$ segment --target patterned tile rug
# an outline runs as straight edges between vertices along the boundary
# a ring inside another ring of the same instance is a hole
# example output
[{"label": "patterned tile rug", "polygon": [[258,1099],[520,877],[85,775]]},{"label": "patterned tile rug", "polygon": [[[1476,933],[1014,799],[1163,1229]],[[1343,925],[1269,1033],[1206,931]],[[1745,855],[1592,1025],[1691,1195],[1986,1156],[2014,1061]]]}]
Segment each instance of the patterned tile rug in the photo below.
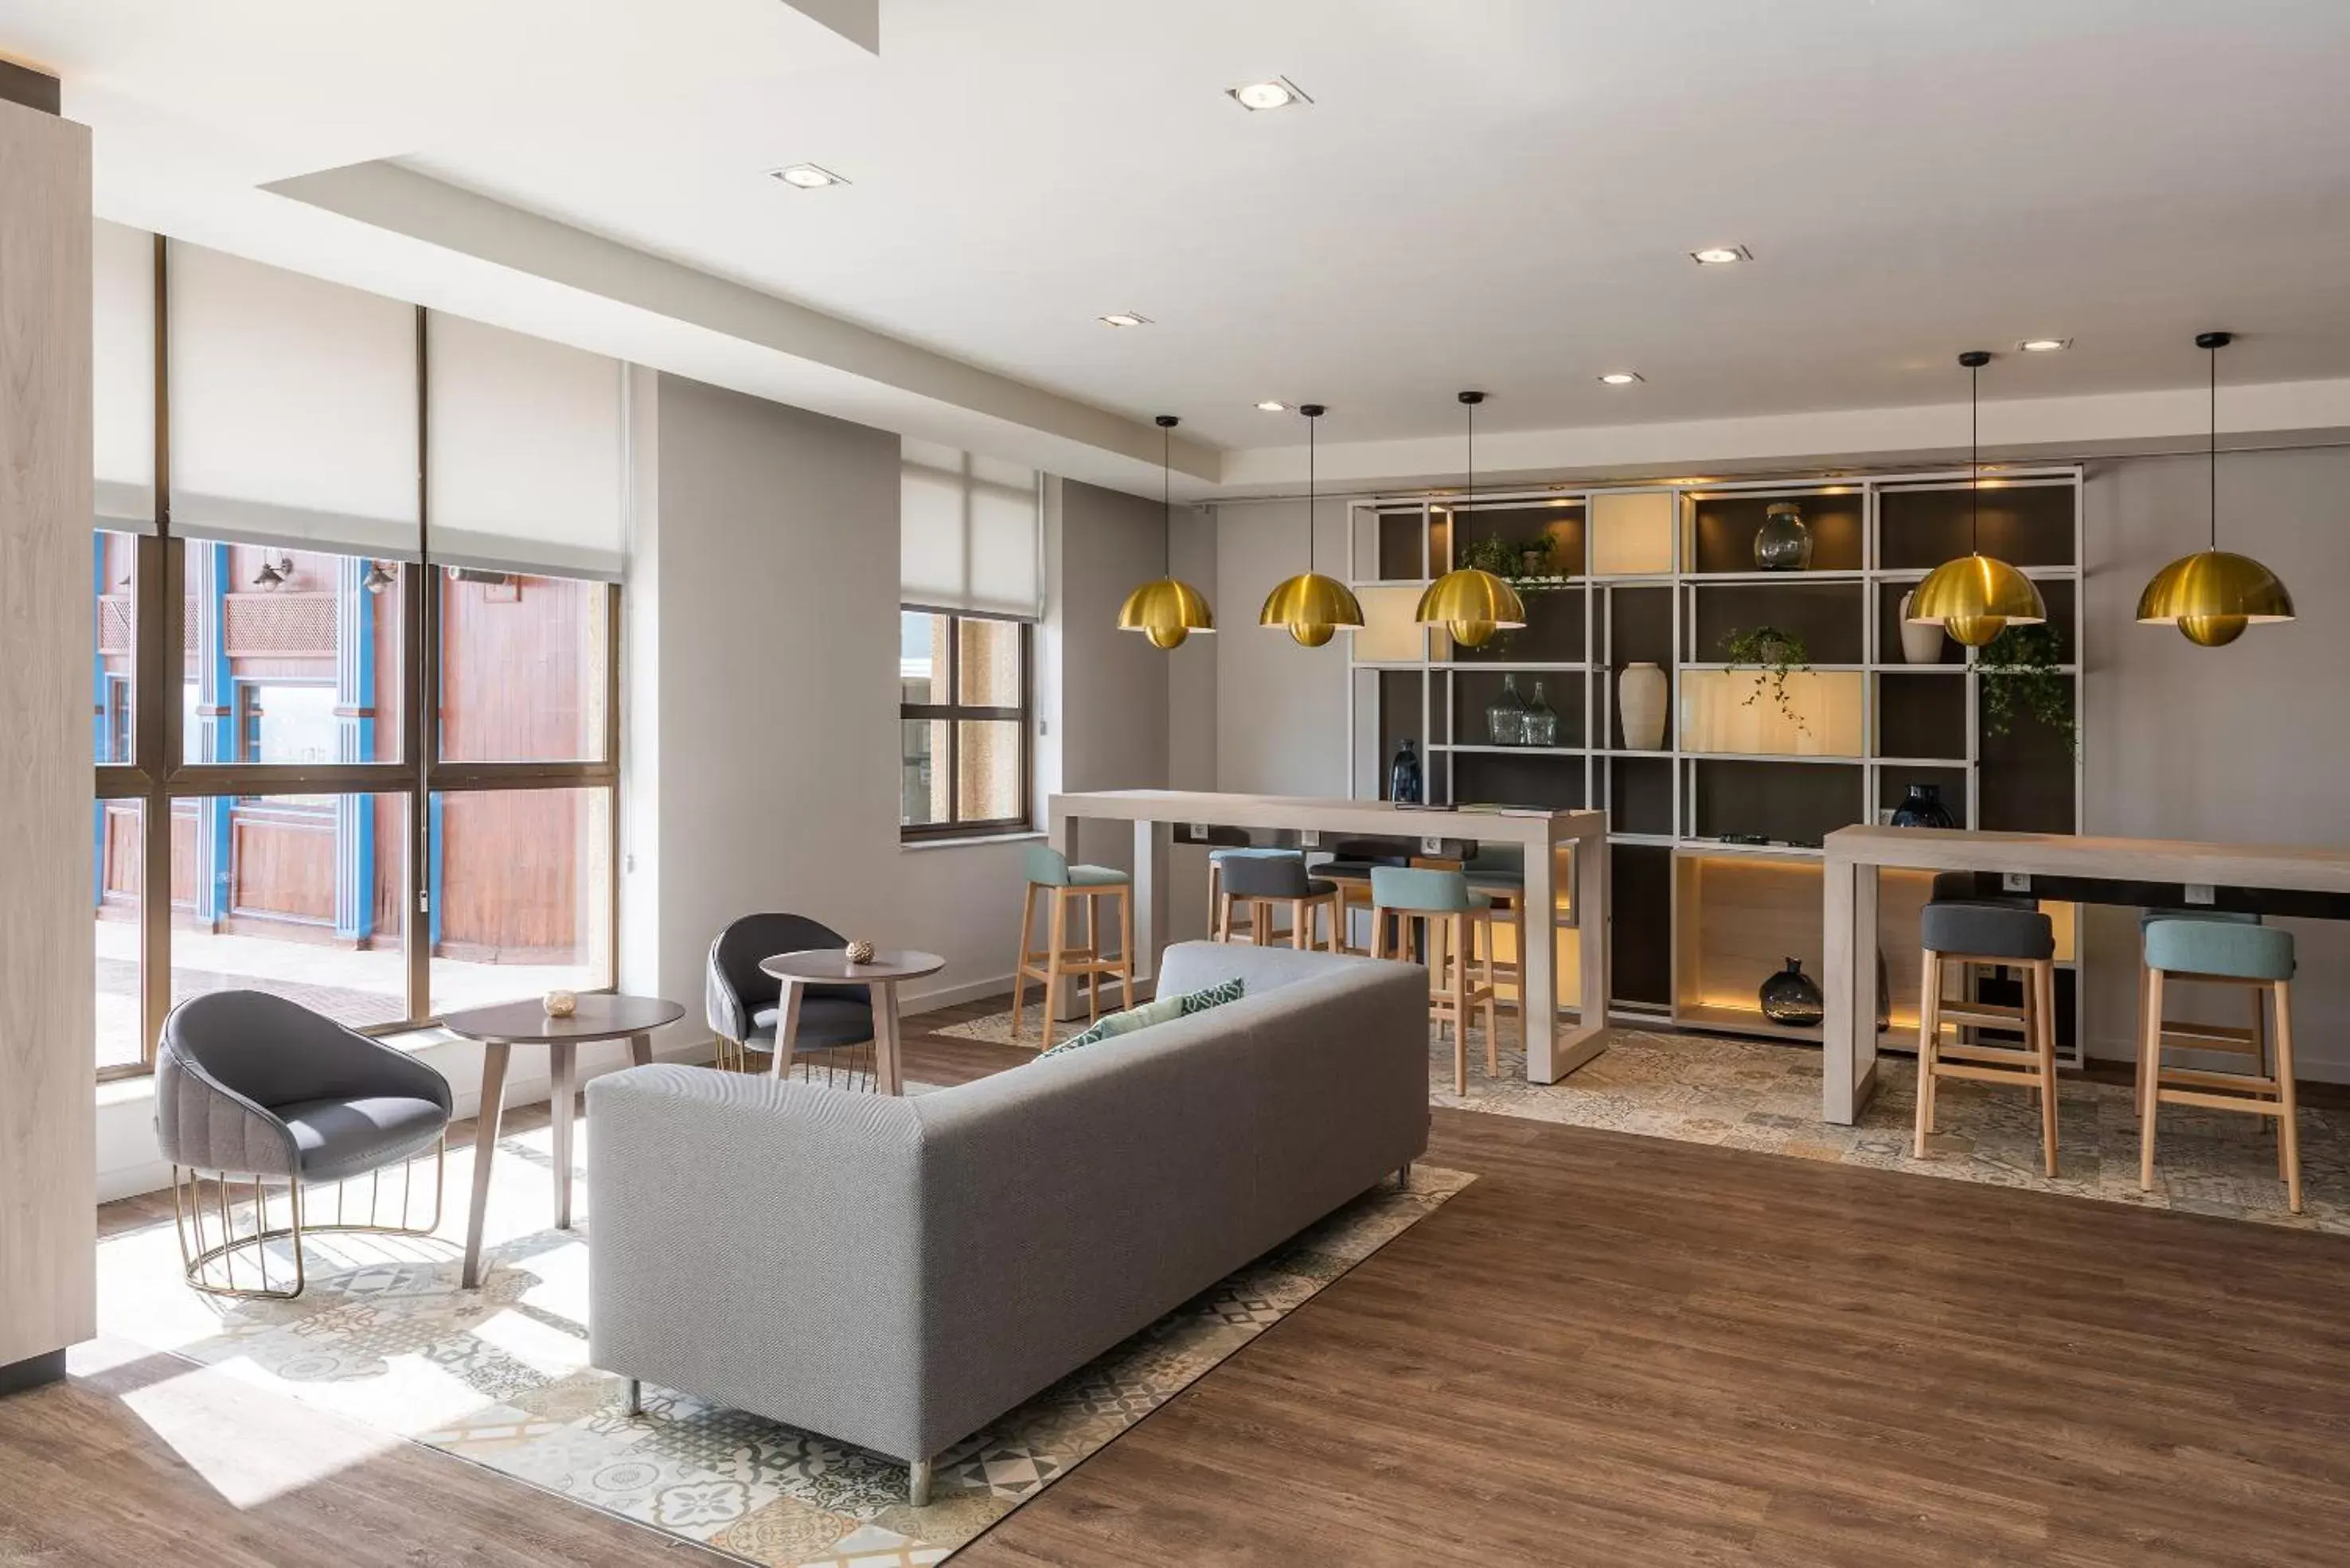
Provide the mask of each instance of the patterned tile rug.
[{"label": "patterned tile rug", "polygon": [[[1947,1081],[1937,1096],[1938,1133],[1924,1161],[1911,1158],[1916,1068],[1908,1056],[1880,1056],[1879,1089],[1857,1127],[1835,1127],[1820,1120],[1822,1056],[1815,1047],[1688,1033],[1617,1029],[1603,1055],[1555,1085],[1529,1085],[1513,1020],[1503,1016],[1501,1075],[1486,1076],[1482,1030],[1472,1029],[1468,1095],[1454,1096],[1451,1044],[1430,1042],[1430,1101],[1437,1106],[2106,1200],[2350,1234],[2350,1112],[2303,1106],[2299,1116],[2305,1212],[2291,1215],[2277,1168],[2275,1137],[2251,1116],[2170,1106],[2161,1112],[2155,1189],[2139,1191],[2137,1127],[2131,1092],[2126,1085],[2067,1079],[2059,1085],[2059,1175],[2042,1175],[2037,1104],[2022,1091]],[[997,1042],[1010,1038],[1006,1012],[935,1031],[943,1035]],[[1038,1025],[1031,1008],[1023,1041],[1035,1042]]]},{"label": "patterned tile rug", "polygon": [[642,1417],[619,1413],[620,1381],[587,1366],[588,1219],[570,1232],[536,1229],[548,1220],[551,1135],[546,1129],[504,1139],[494,1174],[484,1286],[475,1293],[456,1288],[471,1157],[451,1150],[443,1229],[436,1239],[313,1237],[307,1246],[310,1289],[296,1302],[237,1303],[199,1297],[181,1284],[175,1240],[168,1225],[114,1237],[100,1245],[100,1332],[114,1355],[168,1350],[220,1376],[328,1410],[750,1563],[816,1568],[889,1568],[941,1562],[1467,1186],[1472,1177],[1417,1166],[1409,1192],[1384,1184],[1027,1402],[941,1459],[931,1506],[907,1507],[903,1465],[809,1434],[649,1386]]}]

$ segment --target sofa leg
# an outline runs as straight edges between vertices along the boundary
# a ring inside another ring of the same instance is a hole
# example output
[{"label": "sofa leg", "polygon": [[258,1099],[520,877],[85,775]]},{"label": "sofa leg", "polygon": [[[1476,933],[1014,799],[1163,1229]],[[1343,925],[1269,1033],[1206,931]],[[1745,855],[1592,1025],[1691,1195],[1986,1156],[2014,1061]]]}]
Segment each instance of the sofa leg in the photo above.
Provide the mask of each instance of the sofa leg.
[{"label": "sofa leg", "polygon": [[933,1476],[932,1463],[929,1459],[912,1460],[910,1465],[909,1493],[909,1504],[916,1509],[930,1506]]},{"label": "sofa leg", "polygon": [[1411,1162],[1408,1161],[1399,1168],[1397,1175],[1398,1187],[1407,1190],[1410,1188]]},{"label": "sofa leg", "polygon": [[629,1417],[640,1417],[643,1413],[641,1398],[641,1380],[630,1377],[627,1382],[623,1413]]}]

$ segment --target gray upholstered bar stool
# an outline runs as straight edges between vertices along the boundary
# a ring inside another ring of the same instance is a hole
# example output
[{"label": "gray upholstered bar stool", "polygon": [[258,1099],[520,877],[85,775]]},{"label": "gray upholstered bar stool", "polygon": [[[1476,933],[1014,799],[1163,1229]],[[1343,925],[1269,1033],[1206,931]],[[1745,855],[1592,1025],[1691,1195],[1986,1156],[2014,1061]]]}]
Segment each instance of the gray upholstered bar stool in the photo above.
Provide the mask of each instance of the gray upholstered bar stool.
[{"label": "gray upholstered bar stool", "polygon": [[1255,940],[1253,909],[1246,912],[1249,923],[1244,927],[1234,925],[1232,901],[1226,892],[1225,878],[1226,869],[1237,860],[1284,859],[1302,861],[1302,852],[1295,848],[1248,844],[1243,834],[1242,843],[1211,848],[1209,854],[1208,909],[1212,940],[1232,941],[1236,932],[1243,930]]},{"label": "gray upholstered bar stool", "polygon": [[[1097,1019],[1103,978],[1117,975],[1123,981],[1125,1007],[1134,1006],[1132,958],[1134,943],[1129,876],[1113,867],[1071,864],[1059,850],[1033,843],[1024,848],[1026,880],[1014,977],[1012,1042],[1018,1044],[1025,983],[1030,978],[1044,981],[1040,1049],[1050,1049],[1060,982],[1067,978],[1084,977],[1091,1019]],[[1102,955],[1099,900],[1106,897],[1117,903],[1120,937],[1119,951],[1114,958]],[[1047,899],[1047,947],[1042,950],[1030,947],[1039,895]],[[1069,916],[1073,905],[1083,914],[1087,936],[1079,941]]]},{"label": "gray upholstered bar stool", "polygon": [[[2058,1122],[2054,1058],[2054,933],[2051,919],[2036,909],[1991,902],[1937,901],[1925,905],[1920,917],[1922,957],[1915,1155],[1923,1159],[1933,1130],[1937,1079],[1954,1078],[2032,1087],[2041,1099],[2043,1171],[2052,1178],[2057,1171]],[[2013,968],[2024,972],[2022,1004],[2014,1008],[1976,1001],[1971,990],[1954,1003],[1942,996],[1945,964]],[[1945,1023],[2021,1033],[2022,1046],[1940,1039]]]},{"label": "gray upholstered bar stool", "polygon": [[[1373,957],[1409,952],[1401,928],[1415,919],[1425,928],[1427,960],[1431,977],[1430,1018],[1439,1028],[1449,1022],[1453,1029],[1456,1094],[1467,1094],[1467,1026],[1472,1007],[1481,1009],[1486,1037],[1486,1075],[1498,1078],[1500,1071],[1492,972],[1492,909],[1489,898],[1471,889],[1463,872],[1421,867],[1376,867],[1371,871],[1373,896]],[[1470,976],[1482,933],[1482,965],[1473,983]],[[1397,944],[1389,947],[1389,919],[1397,923]]]},{"label": "gray upholstered bar stool", "polygon": [[[2148,977],[2139,1054],[2141,1190],[2152,1189],[2159,1106],[2169,1103],[2273,1117],[2278,1124],[2280,1174],[2286,1182],[2289,1209],[2298,1214],[2303,1209],[2290,992],[2297,961],[2292,933],[2257,924],[2196,919],[2157,918],[2145,922],[2144,953]],[[2186,1038],[2186,1026],[2168,1023],[2163,1017],[2165,985],[2177,981],[2239,985],[2251,991],[2255,1020],[2249,1042],[2255,1061],[2251,1072],[2224,1073],[2161,1065],[2161,1054],[2167,1044],[2199,1044]],[[2272,1001],[2275,1015],[2273,1071],[2262,1046],[2261,1010],[2264,1001]]]},{"label": "gray upholstered bar stool", "polygon": [[1332,882],[1310,877],[1301,856],[1293,852],[1235,857],[1223,867],[1217,940],[1231,941],[1233,907],[1245,903],[1249,912],[1249,933],[1253,943],[1265,946],[1273,936],[1273,911],[1275,905],[1287,906],[1293,948],[1311,948],[1315,910],[1327,911],[1328,950],[1338,951],[1340,936],[1336,888]]}]

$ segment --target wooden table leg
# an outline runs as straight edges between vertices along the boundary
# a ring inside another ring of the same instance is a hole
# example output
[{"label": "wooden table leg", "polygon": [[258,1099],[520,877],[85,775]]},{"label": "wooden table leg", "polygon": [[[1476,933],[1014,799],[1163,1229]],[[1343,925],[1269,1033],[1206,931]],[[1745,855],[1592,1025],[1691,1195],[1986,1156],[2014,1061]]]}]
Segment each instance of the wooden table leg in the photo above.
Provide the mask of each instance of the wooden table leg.
[{"label": "wooden table leg", "polygon": [[462,1277],[462,1288],[473,1289],[480,1283],[480,1262],[494,1155],[500,1130],[503,1092],[512,1046],[503,1043],[485,1043],[480,1107],[477,1116],[473,1191]]},{"label": "wooden table leg", "polygon": [[771,1065],[771,1077],[780,1080],[787,1076],[795,1042],[797,1022],[800,1010],[802,988],[795,981],[785,980],[782,985],[779,1015]]},{"label": "wooden table leg", "polygon": [[898,1006],[895,982],[877,981],[870,988],[875,1033],[877,1071],[881,1094],[894,1096],[902,1094],[899,1054]]},{"label": "wooden table leg", "polygon": [[571,1210],[574,1122],[577,1109],[576,1047],[568,1042],[549,1043],[553,1143],[554,1203],[555,1225],[559,1231],[571,1229]]},{"label": "wooden table leg", "polygon": [[642,1066],[650,1064],[653,1059],[652,1039],[650,1033],[639,1033],[629,1037],[629,1045],[631,1065]]}]

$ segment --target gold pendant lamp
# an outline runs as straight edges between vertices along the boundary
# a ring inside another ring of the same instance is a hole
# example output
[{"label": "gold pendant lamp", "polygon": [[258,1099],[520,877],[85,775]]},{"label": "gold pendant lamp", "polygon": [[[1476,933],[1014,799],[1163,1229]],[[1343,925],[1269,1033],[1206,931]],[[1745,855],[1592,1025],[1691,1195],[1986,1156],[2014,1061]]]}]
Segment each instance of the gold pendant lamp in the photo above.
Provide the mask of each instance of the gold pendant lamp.
[{"label": "gold pendant lamp", "polygon": [[1300,404],[1298,411],[1307,420],[1309,438],[1309,484],[1306,511],[1309,570],[1279,583],[1267,597],[1260,615],[1261,627],[1287,630],[1296,643],[1311,649],[1326,645],[1339,628],[1359,628],[1365,622],[1358,599],[1344,583],[1314,570],[1315,482],[1315,422],[1327,411],[1324,404]]},{"label": "gold pendant lamp", "polygon": [[1193,632],[1211,633],[1215,630],[1213,616],[1205,596],[1193,587],[1174,577],[1171,571],[1172,517],[1171,504],[1171,431],[1180,423],[1177,416],[1161,414],[1155,419],[1162,432],[1162,483],[1166,522],[1167,575],[1139,587],[1125,599],[1118,617],[1118,628],[1141,632],[1154,647],[1167,651],[1180,646]]},{"label": "gold pendant lamp", "polygon": [[[1504,579],[1482,569],[1456,567],[1433,582],[1419,598],[1414,618],[1419,625],[1441,627],[1455,644],[1471,649],[1485,643],[1497,629],[1522,628],[1525,623],[1525,608],[1517,592]],[[1473,441],[1473,410],[1485,400],[1484,392],[1463,390],[1457,397],[1468,410],[1468,470],[1463,505],[1455,508],[1452,526],[1453,556],[1459,558],[1461,539],[1474,496]]]},{"label": "gold pendant lamp", "polygon": [[2136,618],[2143,624],[2175,624],[2185,637],[2200,647],[2220,647],[2236,640],[2250,624],[2284,622],[2296,618],[2288,589],[2269,568],[2250,557],[2217,549],[2216,352],[2232,341],[2229,332],[2207,332],[2195,338],[2198,347],[2207,350],[2210,366],[2210,547],[2171,562],[2148,583],[2138,602]]},{"label": "gold pendant lamp", "polygon": [[1908,619],[1910,623],[1939,625],[1963,645],[1979,648],[1988,645],[2009,625],[2037,625],[2046,620],[2046,606],[2036,586],[2014,566],[1980,551],[1980,505],[1979,371],[1991,358],[1987,351],[1962,352],[1958,362],[1970,371],[1970,553],[1936,567],[1915,589]]}]

